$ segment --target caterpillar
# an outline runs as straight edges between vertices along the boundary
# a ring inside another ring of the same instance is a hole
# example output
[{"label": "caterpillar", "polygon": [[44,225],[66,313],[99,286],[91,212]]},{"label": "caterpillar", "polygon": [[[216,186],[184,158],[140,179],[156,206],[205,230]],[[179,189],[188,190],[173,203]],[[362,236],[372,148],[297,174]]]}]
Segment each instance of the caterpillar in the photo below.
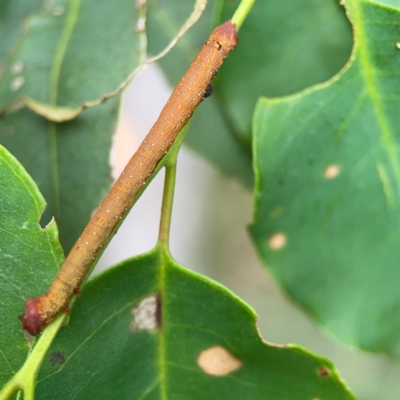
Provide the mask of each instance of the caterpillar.
[{"label": "caterpillar", "polygon": [[68,303],[74,293],[80,294],[80,287],[86,273],[102,250],[109,237],[132,206],[136,196],[156,168],[158,163],[169,150],[180,131],[192,115],[196,107],[203,99],[211,94],[212,90],[210,83],[225,59],[238,42],[238,37],[235,24],[228,21],[214,29],[209,38],[203,46],[185,74],[180,80],[150,131],[102,202],[65,260],[55,279],[46,293],[37,297],[27,299],[25,303],[25,313],[19,317],[24,329],[32,335],[37,335],[49,324],[60,311],[64,310],[69,313]]}]

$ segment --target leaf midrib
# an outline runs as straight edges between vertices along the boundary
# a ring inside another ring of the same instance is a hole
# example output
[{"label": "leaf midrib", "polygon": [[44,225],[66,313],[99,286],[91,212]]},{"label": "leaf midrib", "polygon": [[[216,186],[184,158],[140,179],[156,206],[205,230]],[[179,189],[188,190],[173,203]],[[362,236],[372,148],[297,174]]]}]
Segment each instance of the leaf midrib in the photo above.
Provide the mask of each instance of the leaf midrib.
[{"label": "leaf midrib", "polygon": [[352,0],[352,7],[354,18],[354,25],[356,29],[355,35],[356,43],[358,47],[357,51],[360,63],[361,72],[373,104],[378,124],[383,138],[383,142],[389,157],[390,163],[394,171],[398,187],[400,184],[400,167],[396,152],[396,147],[393,133],[391,129],[384,110],[383,103],[377,84],[377,78],[376,73],[372,66],[371,58],[366,37],[365,27],[363,23],[363,17],[361,8],[362,4],[367,2],[360,0]]},{"label": "leaf midrib", "polygon": [[[49,95],[49,103],[56,106],[58,97],[58,87],[61,69],[69,42],[78,18],[81,0],[70,0],[69,2],[68,11],[63,30],[56,48],[53,60],[53,65],[50,76]],[[52,122],[49,122],[48,136],[50,159],[50,172],[53,212],[56,218],[59,219],[61,215],[60,194],[59,174],[58,165],[57,134],[56,123]]]}]

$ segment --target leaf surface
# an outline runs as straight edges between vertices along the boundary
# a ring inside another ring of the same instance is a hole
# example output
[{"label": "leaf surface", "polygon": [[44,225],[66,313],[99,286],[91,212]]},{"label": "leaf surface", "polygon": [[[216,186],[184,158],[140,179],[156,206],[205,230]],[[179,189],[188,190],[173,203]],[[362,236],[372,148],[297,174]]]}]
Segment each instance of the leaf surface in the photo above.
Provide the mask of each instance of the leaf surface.
[{"label": "leaf surface", "polygon": [[[85,103],[96,102],[116,89],[140,63],[145,52],[144,43],[140,33],[136,32],[136,24],[140,13],[131,0],[120,0],[116,3],[112,2],[85,1],[77,0],[70,1],[58,0],[47,4],[40,13],[34,14],[26,21],[25,34],[21,37],[9,58],[7,66],[0,82],[0,109],[15,103],[23,101],[36,112],[54,121],[70,120],[77,113],[69,115],[70,111],[78,109]],[[17,72],[13,68],[15,64],[23,65]]]},{"label": "leaf surface", "polygon": [[40,227],[39,222],[42,213],[45,207],[45,202],[36,185],[19,163],[4,147],[0,146],[0,313],[1,317],[0,332],[0,388],[4,385],[19,368],[27,356],[28,346],[22,330],[20,321],[16,318],[24,312],[24,303],[26,299],[45,291],[63,261],[63,253],[58,241],[57,228],[54,221],[44,229]]},{"label": "leaf surface", "polygon": [[[240,32],[240,44],[232,54],[218,82],[220,90],[220,100],[224,105],[227,115],[238,136],[247,146],[251,147],[251,120],[256,102],[260,96],[277,97],[297,92],[314,84],[323,82],[339,71],[349,58],[352,45],[351,27],[342,7],[337,0],[308,0],[299,2],[295,0],[282,0],[278,2],[270,1],[256,1]],[[236,0],[227,4],[223,10],[222,19],[228,19],[237,7],[241,0]]]},{"label": "leaf surface", "polygon": [[[205,156],[226,173],[237,177],[247,185],[252,187],[250,122],[257,98],[262,95],[282,95],[290,93],[327,79],[337,72],[349,57],[351,46],[351,31],[342,9],[335,0],[306,0],[301,2],[301,7],[297,0],[284,0],[279,2],[256,1],[239,34],[239,44],[230,55],[213,82],[214,92],[213,96],[202,103],[197,111],[192,126],[185,142]],[[238,0],[230,2],[209,2],[205,13],[199,21],[178,44],[176,48],[159,62],[171,83],[175,85],[214,26],[223,21],[231,18],[239,3]],[[189,14],[191,5],[184,1],[150,0],[147,29],[149,41],[149,52],[155,54],[165,45],[178,29],[179,21]]]},{"label": "leaf surface", "polygon": [[354,29],[356,46],[351,60],[343,72],[326,84],[288,98],[259,100],[254,117],[254,146],[256,178],[255,203],[256,209],[251,232],[261,254],[268,266],[290,295],[344,342],[369,350],[400,355],[399,326],[400,297],[397,283],[399,279],[400,204],[399,117],[398,113],[400,52],[396,44],[400,35],[399,24],[399,10],[368,1],[347,0],[346,4]]},{"label": "leaf surface", "polygon": [[43,0],[32,0],[28,2],[21,0],[3,0],[0,4],[0,77],[6,68],[9,55],[16,43],[18,39],[23,33],[25,19],[34,12],[39,12],[43,4]]},{"label": "leaf surface", "polygon": [[119,109],[119,95],[103,104],[86,110],[72,121],[59,124],[47,120],[35,114],[26,108],[5,115],[0,118],[0,141],[24,166],[33,177],[47,201],[48,205],[43,220],[47,222],[54,216],[59,227],[61,242],[66,252],[70,249],[90,218],[91,214],[107,192],[112,183],[108,160]]},{"label": "leaf surface", "polygon": [[[81,300],[76,304],[68,327],[61,330],[47,356],[38,379],[37,398],[87,399],[91,398],[102,399],[117,398],[121,399],[168,398],[190,399],[221,398],[243,399],[278,398],[283,400],[303,398],[332,400],[353,399],[352,395],[345,389],[331,363],[296,346],[278,347],[264,343],[258,335],[255,313],[226,289],[198,275],[185,270],[156,249],[148,254],[124,262],[91,281],[84,287]],[[132,312],[140,304],[148,304],[134,318]],[[152,329],[144,329],[145,321],[156,322]],[[157,302],[149,300],[153,295],[159,298]]]}]

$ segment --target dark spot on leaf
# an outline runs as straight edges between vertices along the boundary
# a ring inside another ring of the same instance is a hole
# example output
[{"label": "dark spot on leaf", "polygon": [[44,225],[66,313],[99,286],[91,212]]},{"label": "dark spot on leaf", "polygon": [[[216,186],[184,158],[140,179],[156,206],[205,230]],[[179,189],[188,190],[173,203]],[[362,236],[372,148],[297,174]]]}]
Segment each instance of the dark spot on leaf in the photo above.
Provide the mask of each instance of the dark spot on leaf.
[{"label": "dark spot on leaf", "polygon": [[319,370],[319,374],[322,378],[323,377],[329,376],[330,372],[330,370],[328,368],[324,367],[320,367]]},{"label": "dark spot on leaf", "polygon": [[162,304],[161,295],[162,294],[158,293],[156,298],[157,302],[156,315],[155,313],[158,328],[160,329],[162,325]]},{"label": "dark spot on leaf", "polygon": [[60,365],[64,364],[66,360],[65,357],[64,353],[60,351],[57,351],[50,354],[49,357],[50,364],[53,366]]}]

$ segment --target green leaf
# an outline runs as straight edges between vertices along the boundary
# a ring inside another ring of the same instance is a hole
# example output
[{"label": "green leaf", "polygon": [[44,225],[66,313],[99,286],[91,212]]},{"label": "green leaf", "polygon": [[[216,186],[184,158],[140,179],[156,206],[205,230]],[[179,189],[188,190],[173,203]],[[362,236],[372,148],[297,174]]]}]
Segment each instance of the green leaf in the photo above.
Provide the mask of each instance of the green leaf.
[{"label": "green leaf", "polygon": [[[141,34],[136,31],[136,23],[141,12],[131,0],[120,0],[117,6],[112,2],[100,2],[93,0],[84,1],[78,0],[59,0],[50,3],[41,13],[33,15],[27,20],[24,36],[20,39],[10,58],[4,74],[0,82],[0,109],[23,101],[36,112],[54,121],[60,121],[72,118],[80,112],[83,106],[89,106],[98,102],[106,95],[116,90],[119,86],[141,62],[145,51]],[[21,65],[22,69],[14,70],[14,65]]]},{"label": "green leaf", "polygon": [[400,185],[399,138],[400,115],[398,111],[400,52],[396,44],[399,40],[399,10],[367,1],[346,0],[346,4],[354,27],[356,46],[351,60],[343,72],[327,83],[291,97],[279,99],[263,99],[258,102],[254,118],[254,147],[256,179],[254,223],[251,231],[262,257],[290,295],[338,337],[349,344],[369,350],[400,354],[399,327],[399,263]]},{"label": "green leaf", "polygon": [[[337,0],[283,0],[279,1],[256,1],[239,34],[240,38],[239,45],[232,53],[218,81],[220,100],[224,104],[227,115],[240,139],[250,147],[251,143],[251,120],[256,102],[260,96],[281,96],[291,94],[314,84],[324,82],[337,72],[346,62],[350,55],[352,44],[351,26]],[[229,19],[241,1],[236,0],[225,5],[222,20]]]},{"label": "green leaf", "polygon": [[54,123],[36,115],[26,108],[17,111],[0,117],[0,142],[13,153],[33,177],[47,201],[48,205],[43,219],[47,222],[54,216],[57,222],[63,247],[66,252],[70,249],[90,218],[91,214],[101,201],[111,185],[110,168],[108,164],[109,154],[112,143],[112,137],[118,116],[119,104],[119,96],[101,105],[88,109],[72,121],[60,124]]},{"label": "green leaf", "polygon": [[[305,0],[300,3],[296,0],[285,0],[278,2],[256,1],[239,34],[239,43],[224,64],[213,83],[214,95],[202,103],[197,111],[186,142],[221,168],[224,172],[238,177],[249,186],[252,186],[250,135],[250,121],[257,98],[262,95],[281,95],[290,93],[327,79],[337,72],[349,57],[351,46],[351,33],[350,26],[336,0]],[[224,20],[231,18],[240,0],[232,2],[225,2],[221,11],[221,2],[209,2],[205,13],[196,25],[160,63],[173,85],[177,82],[215,25]],[[190,12],[191,5],[184,1],[150,0],[148,22],[149,52],[156,53],[165,45],[178,29],[179,24]]]},{"label": "green leaf", "polygon": [[24,312],[24,303],[26,299],[45,291],[56,273],[63,260],[63,253],[58,241],[57,228],[54,221],[45,228],[40,228],[39,221],[45,206],[45,202],[36,185],[18,162],[4,147],[0,146],[0,294],[0,313],[1,317],[0,332],[0,388],[11,377],[22,364],[28,352],[28,346],[22,330],[20,321],[16,318]]},{"label": "green leaf", "polygon": [[[126,261],[91,281],[84,287],[81,300],[76,303],[69,325],[61,330],[48,354],[38,379],[37,397],[41,399],[111,399],[175,398],[180,399],[250,399],[277,398],[285,400],[302,398],[330,400],[354,399],[344,387],[331,363],[297,346],[273,346],[262,341],[256,328],[256,314],[231,293],[215,283],[182,268],[161,252],[157,251]],[[228,359],[219,365],[217,361],[220,348],[228,354]],[[211,363],[213,359],[218,365],[213,371]],[[231,373],[223,367],[232,367]],[[136,319],[132,314],[136,307]]]},{"label": "green leaf", "polygon": [[3,0],[0,4],[0,39],[1,37],[0,46],[0,76],[2,75],[7,63],[7,58],[12,49],[15,45],[18,39],[23,33],[23,24],[26,18],[31,14],[40,10],[43,4],[43,0],[31,0],[27,2],[23,0]]},{"label": "green leaf", "polygon": [[379,0],[376,2],[384,5],[388,5],[393,7],[398,8],[400,7],[400,0]]}]

